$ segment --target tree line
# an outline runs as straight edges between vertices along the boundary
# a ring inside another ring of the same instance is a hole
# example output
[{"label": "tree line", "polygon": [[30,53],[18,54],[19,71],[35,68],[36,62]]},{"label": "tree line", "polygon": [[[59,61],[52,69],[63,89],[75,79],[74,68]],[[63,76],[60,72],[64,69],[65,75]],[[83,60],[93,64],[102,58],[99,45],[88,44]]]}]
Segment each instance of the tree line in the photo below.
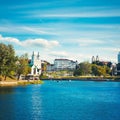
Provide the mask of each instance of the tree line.
[{"label": "tree line", "polygon": [[0,43],[0,79],[1,81],[3,77],[5,81],[7,77],[9,77],[13,78],[13,76],[18,76],[18,81],[19,79],[21,74],[27,75],[29,73],[30,69],[29,64],[28,66],[28,62],[29,58],[28,60],[28,55],[26,54],[20,56],[20,57],[15,55],[15,51],[12,45],[6,45],[2,43]]},{"label": "tree line", "polygon": [[87,62],[84,62],[80,63],[77,67],[75,71],[74,69],[74,76],[84,76],[88,75],[99,76],[104,76],[111,75],[112,74],[112,70],[110,65],[106,65],[99,63],[101,62],[91,63]]},{"label": "tree line", "polygon": [[[15,53],[15,51],[12,45],[6,45],[2,43],[0,43],[0,81],[3,77],[5,81],[7,77],[11,77],[15,76],[19,77],[17,79],[19,80],[21,74],[25,75],[26,76],[29,72],[30,74],[31,69],[28,63],[29,63],[28,55],[26,54],[20,56],[16,56]],[[111,75],[112,71],[111,68],[111,64],[105,65],[98,61],[91,63],[87,62],[84,62],[80,63],[75,67],[77,68],[73,71],[73,75],[76,76],[84,76],[89,75],[98,76],[102,76]],[[42,64],[42,71],[46,71],[46,66],[47,68],[46,64]]]}]

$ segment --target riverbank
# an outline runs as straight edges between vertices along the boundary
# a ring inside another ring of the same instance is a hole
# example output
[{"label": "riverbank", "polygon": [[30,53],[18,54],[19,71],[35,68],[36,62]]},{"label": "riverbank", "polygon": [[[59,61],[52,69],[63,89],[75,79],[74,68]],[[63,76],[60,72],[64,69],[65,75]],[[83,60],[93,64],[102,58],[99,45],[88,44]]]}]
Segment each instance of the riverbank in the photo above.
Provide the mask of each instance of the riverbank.
[{"label": "riverbank", "polygon": [[96,76],[94,77],[84,76],[81,76],[77,77],[68,77],[54,78],[45,78],[41,80],[60,80],[58,81],[63,80],[70,80],[83,81],[107,81],[116,82],[120,82],[120,77],[115,76],[101,77]]},{"label": "riverbank", "polygon": [[89,81],[102,82],[102,81],[111,82],[120,82],[120,77],[115,76],[103,77],[94,77],[84,76],[81,76],[77,77],[68,77],[54,78],[46,78],[39,80],[20,80],[18,81],[14,79],[8,79],[5,81],[0,81],[0,87],[7,86],[20,86],[21,85],[22,86],[32,84],[43,84],[43,81],[46,80],[51,80],[62,81],[63,80],[70,81],[74,80],[75,81],[87,81],[85,82]]},{"label": "riverbank", "polygon": [[43,84],[43,81],[39,80],[28,80],[30,81],[24,80],[20,80],[18,81],[0,81],[0,87],[9,86],[20,86],[21,84],[21,86],[25,85],[34,84]]}]

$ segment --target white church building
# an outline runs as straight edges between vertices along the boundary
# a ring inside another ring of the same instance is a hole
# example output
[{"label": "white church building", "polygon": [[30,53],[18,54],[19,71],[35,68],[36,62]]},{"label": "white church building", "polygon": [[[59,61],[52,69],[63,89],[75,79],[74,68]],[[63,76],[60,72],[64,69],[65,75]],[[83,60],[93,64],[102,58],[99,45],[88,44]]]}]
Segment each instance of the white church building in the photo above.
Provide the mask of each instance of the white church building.
[{"label": "white church building", "polygon": [[30,64],[31,68],[31,75],[36,76],[42,75],[41,74],[41,61],[40,56],[38,51],[38,54],[36,54],[33,52]]}]

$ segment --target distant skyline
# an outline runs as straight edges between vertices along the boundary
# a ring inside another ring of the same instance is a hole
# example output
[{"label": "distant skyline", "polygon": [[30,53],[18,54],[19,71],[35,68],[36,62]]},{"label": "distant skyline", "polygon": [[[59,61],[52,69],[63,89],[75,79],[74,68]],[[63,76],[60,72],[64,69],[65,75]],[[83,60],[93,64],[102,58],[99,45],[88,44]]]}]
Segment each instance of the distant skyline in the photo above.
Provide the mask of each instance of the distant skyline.
[{"label": "distant skyline", "polygon": [[0,1],[0,43],[11,44],[15,47],[16,55],[21,55],[28,52],[30,58],[33,51],[39,52],[42,60],[46,60],[51,63],[56,58],[65,58],[75,60],[79,61],[77,62],[87,61],[91,62],[92,56],[99,56],[100,60],[110,61],[118,63],[117,56],[120,49],[120,0],[98,0],[100,1],[92,0],[34,0],[20,0],[22,1],[14,0],[11,1],[9,0]]}]

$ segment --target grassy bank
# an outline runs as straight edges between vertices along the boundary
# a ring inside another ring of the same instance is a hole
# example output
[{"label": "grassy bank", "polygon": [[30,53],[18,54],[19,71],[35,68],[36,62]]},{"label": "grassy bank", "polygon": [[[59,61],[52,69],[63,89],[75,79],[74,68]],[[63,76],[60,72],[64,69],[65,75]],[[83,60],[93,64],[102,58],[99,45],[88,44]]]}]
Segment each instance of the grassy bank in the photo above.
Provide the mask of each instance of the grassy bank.
[{"label": "grassy bank", "polygon": [[43,84],[43,81],[41,80],[18,80],[15,78],[13,78],[7,77],[5,81],[3,76],[0,76],[0,87],[3,86],[14,86],[23,85],[36,84]]},{"label": "grassy bank", "polygon": [[32,80],[28,81],[26,80],[22,80],[17,82],[19,86],[20,85],[24,85],[35,84],[43,84],[43,81],[39,80]]},{"label": "grassy bank", "polygon": [[43,81],[39,80],[31,80],[29,81],[25,80],[21,80],[19,81],[15,80],[9,81],[11,80],[7,80],[5,81],[0,81],[0,87],[9,86],[21,86],[33,84],[43,84]]},{"label": "grassy bank", "polygon": [[91,81],[92,80],[92,81],[120,81],[120,76],[105,76],[105,77],[99,77],[99,76],[76,76],[76,77],[75,76],[74,77],[73,76],[70,77],[70,76],[66,76],[66,77],[56,77],[56,78],[44,78],[42,80],[20,80],[18,81],[16,79],[7,78],[6,81],[3,80],[2,81],[0,81],[0,87],[3,87],[3,86],[24,86],[24,85],[30,85],[30,84],[43,84],[43,81],[42,80],[51,80],[52,79],[54,80],[55,79],[55,80],[86,80],[86,81]]}]

